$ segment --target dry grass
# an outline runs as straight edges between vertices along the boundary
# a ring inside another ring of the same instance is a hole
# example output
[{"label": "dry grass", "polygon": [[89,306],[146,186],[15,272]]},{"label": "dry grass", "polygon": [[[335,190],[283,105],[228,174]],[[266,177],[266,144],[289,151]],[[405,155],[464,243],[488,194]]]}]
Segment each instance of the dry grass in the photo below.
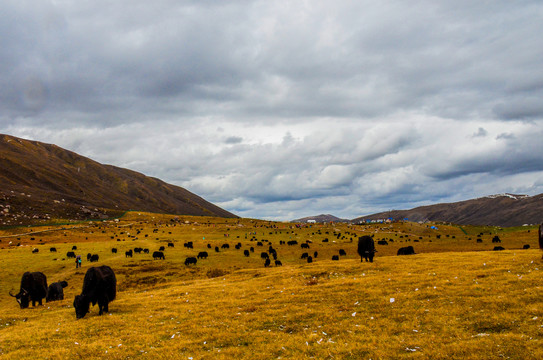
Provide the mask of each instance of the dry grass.
[{"label": "dry grass", "polygon": [[[349,228],[345,225],[315,226],[309,229],[290,229],[288,224],[229,219],[183,218],[175,228],[167,216],[132,213],[117,223],[92,224],[88,227],[47,232],[31,241],[29,235],[19,235],[22,247],[7,246],[6,238],[1,238],[0,317],[0,357],[7,359],[109,358],[114,359],[278,359],[394,359],[401,358],[448,359],[487,359],[492,358],[543,359],[542,260],[533,228],[506,229],[442,226],[436,231],[417,224],[380,225]],[[71,303],[80,290],[87,263],[77,271],[71,261],[61,259],[74,243],[81,254],[98,253],[102,264],[108,264],[115,270],[118,280],[118,298],[110,304],[110,314],[99,317],[97,306],[83,319],[77,321]],[[69,283],[64,301],[48,303],[44,306],[22,310],[6,292],[16,290],[23,271],[44,271],[50,282],[66,279]],[[371,233],[377,238],[394,239],[388,246],[380,246],[374,263],[361,263],[356,253],[356,239],[352,243],[347,232],[354,234]],[[269,246],[259,247],[250,239],[255,232],[257,240],[268,239],[277,251],[284,266],[265,268],[259,254]],[[136,255],[131,259],[124,258],[124,251],[137,246],[149,247],[151,252],[171,241],[175,243],[175,248],[165,248],[166,260],[153,261],[151,255]],[[290,239],[311,240],[309,252],[320,252],[314,263],[308,264],[299,258],[303,250],[298,246],[278,245]],[[184,257],[196,255],[200,251],[208,251],[210,257],[189,268],[184,265]],[[416,256],[394,256],[398,246],[414,245]],[[497,232],[506,251],[494,252],[490,241]],[[231,248],[217,253],[206,248],[207,243],[218,245],[229,243]],[[341,247],[348,253],[340,261],[329,260]],[[243,257],[243,249],[256,247],[249,258]],[[185,241],[194,241],[194,249],[183,248]],[[524,243],[531,244],[532,250],[519,250]],[[476,236],[481,233],[484,243],[476,243]],[[57,254],[48,252],[50,246],[58,247]],[[31,254],[32,246],[41,249],[38,254]],[[242,242],[242,250],[233,249],[237,242]],[[110,254],[111,246],[119,249],[118,254]],[[339,239],[333,235],[335,229],[342,234]]]}]

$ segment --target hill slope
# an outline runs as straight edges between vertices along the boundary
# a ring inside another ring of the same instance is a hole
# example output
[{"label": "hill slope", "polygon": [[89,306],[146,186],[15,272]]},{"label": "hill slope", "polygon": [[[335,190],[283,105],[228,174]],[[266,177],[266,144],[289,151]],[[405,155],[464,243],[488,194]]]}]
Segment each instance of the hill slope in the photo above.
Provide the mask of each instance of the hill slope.
[{"label": "hill slope", "polygon": [[0,214],[0,224],[9,225],[24,224],[39,218],[66,218],[75,219],[104,218],[122,213],[127,210],[134,210],[184,215],[230,217],[237,216],[180,187],[168,184],[158,179],[146,176],[137,172],[109,165],[104,165],[54,145],[21,139],[7,135],[0,135]]},{"label": "hill slope", "polygon": [[342,219],[330,214],[321,214],[316,216],[306,217],[294,220],[291,220],[291,222],[304,223],[305,223],[309,220],[314,220],[319,223],[336,222],[348,222],[351,220],[343,219]]},{"label": "hill slope", "polygon": [[459,224],[505,226],[521,226],[525,224],[537,224],[543,222],[543,194],[532,196],[505,194],[501,194],[453,203],[446,203],[424,206],[408,210],[394,210],[361,217],[352,220],[354,223],[366,220],[372,220],[393,218],[395,220],[407,218],[411,221],[444,221]]}]

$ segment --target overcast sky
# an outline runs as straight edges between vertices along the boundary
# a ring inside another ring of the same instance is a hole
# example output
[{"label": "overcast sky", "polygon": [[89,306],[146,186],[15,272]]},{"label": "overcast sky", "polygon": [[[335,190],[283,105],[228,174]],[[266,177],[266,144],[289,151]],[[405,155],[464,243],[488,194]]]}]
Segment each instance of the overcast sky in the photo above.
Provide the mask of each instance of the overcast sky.
[{"label": "overcast sky", "polygon": [[0,132],[61,146],[102,163],[128,168],[185,188],[242,217],[285,220],[325,213],[347,218],[394,209],[405,209],[438,202],[451,202],[504,192],[533,195],[543,192],[543,1],[530,1],[359,1],[144,0],[51,0],[3,0],[0,7]]}]

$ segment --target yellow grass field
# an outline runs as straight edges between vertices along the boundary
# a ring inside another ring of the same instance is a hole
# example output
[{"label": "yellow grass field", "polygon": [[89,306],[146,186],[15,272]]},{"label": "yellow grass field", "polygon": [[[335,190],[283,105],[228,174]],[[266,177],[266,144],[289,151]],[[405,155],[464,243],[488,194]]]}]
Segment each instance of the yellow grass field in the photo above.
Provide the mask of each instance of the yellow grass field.
[{"label": "yellow grass field", "polygon": [[[363,225],[328,224],[297,228],[292,224],[256,220],[172,216],[132,212],[115,221],[96,222],[4,229],[0,231],[0,359],[373,359],[543,359],[543,259],[538,248],[536,227],[505,228],[406,223]],[[110,265],[117,275],[117,297],[109,306],[109,313],[99,317],[97,305],[82,319],[76,320],[72,299],[80,293],[85,270],[94,265],[86,261],[86,253],[98,254],[100,258],[96,265]],[[8,292],[18,292],[22,274],[26,271],[42,271],[50,282],[68,280],[64,299],[22,310]],[[358,235],[373,234],[375,240],[387,239],[389,245],[375,245],[378,251],[373,263],[361,262],[356,250]],[[260,256],[272,244],[283,265],[266,267]],[[76,270],[74,260],[65,257],[74,244],[83,258],[83,267]],[[202,250],[210,254],[195,265],[185,266],[185,257],[197,255]],[[148,248],[151,254],[134,254],[132,258],[125,258],[125,251],[137,247]],[[396,256],[398,247],[414,246],[417,255]],[[165,260],[153,260],[151,253],[164,245]],[[311,264],[299,258],[304,251],[313,256],[316,250],[318,255]],[[338,262],[330,260],[340,249],[346,250]],[[182,246],[187,241],[194,242],[194,250]],[[251,247],[255,249],[247,258],[242,252]],[[301,249],[300,244],[309,240],[310,249]],[[501,240],[500,245],[490,242],[496,234]],[[497,245],[504,246],[505,251],[491,251]],[[280,245],[295,239],[299,245]],[[241,250],[233,248],[241,242]],[[220,248],[227,242],[229,249]],[[527,243],[531,249],[521,249]]]}]

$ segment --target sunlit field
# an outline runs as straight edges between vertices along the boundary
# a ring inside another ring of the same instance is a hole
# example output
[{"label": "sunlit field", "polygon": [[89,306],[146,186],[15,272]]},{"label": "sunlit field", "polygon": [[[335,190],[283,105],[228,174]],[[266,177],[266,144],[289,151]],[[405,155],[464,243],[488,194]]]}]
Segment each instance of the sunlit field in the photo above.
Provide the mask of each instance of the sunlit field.
[{"label": "sunlit field", "polygon": [[[57,359],[61,358],[108,359],[391,359],[411,358],[432,359],[543,359],[543,262],[538,248],[537,227],[504,228],[405,223],[361,225],[319,224],[298,228],[293,224],[254,220],[172,216],[132,212],[117,220],[0,230],[0,359]],[[117,298],[109,304],[109,313],[99,317],[97,305],[83,319],[77,320],[72,304],[75,295],[80,294],[85,270],[95,265],[109,265],[117,275]],[[8,292],[17,293],[24,271],[42,271],[50,283],[66,279],[65,299],[22,310]],[[374,235],[377,251],[374,263],[362,262],[356,252],[357,240],[360,235]],[[271,244],[283,266],[276,266],[273,258],[266,268],[260,253],[268,252]],[[82,268],[76,269],[74,260],[65,257],[75,244],[83,260]],[[136,247],[147,248],[151,253],[125,258],[125,251]],[[185,265],[186,257],[195,257],[203,250],[209,254],[208,259],[199,259],[196,265]],[[413,245],[416,255],[396,256],[397,249]],[[165,260],[154,260],[151,254],[164,245]],[[85,260],[87,253],[99,254],[99,261],[92,264]],[[312,264],[300,258],[305,251],[313,258]],[[506,250],[493,252],[494,246],[502,246]],[[386,240],[389,245],[376,245],[379,240]],[[301,243],[307,243],[310,249],[301,249]],[[501,243],[491,242],[497,234]],[[183,245],[193,241],[192,250]],[[336,254],[340,261],[330,260]],[[285,244],[295,240],[297,245]],[[340,248],[347,254],[339,255]]]}]

